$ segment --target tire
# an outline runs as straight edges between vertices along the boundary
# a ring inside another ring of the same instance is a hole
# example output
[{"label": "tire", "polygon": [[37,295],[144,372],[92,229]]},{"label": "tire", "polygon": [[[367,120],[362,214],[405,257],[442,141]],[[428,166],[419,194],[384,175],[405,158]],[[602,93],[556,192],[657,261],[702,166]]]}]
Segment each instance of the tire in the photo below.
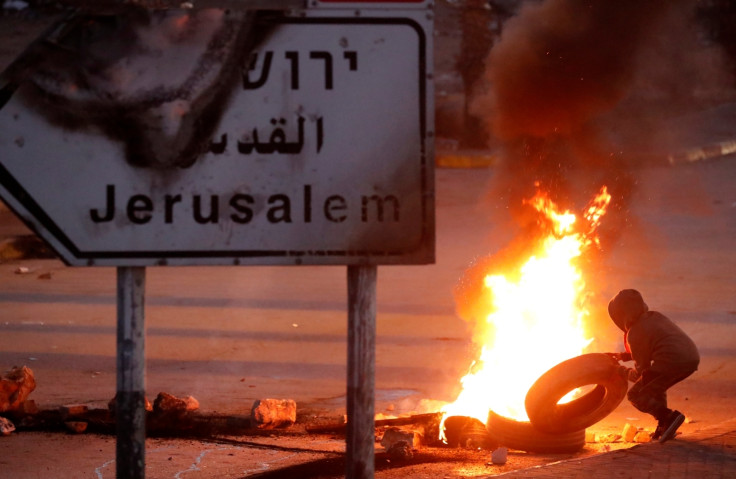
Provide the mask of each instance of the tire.
[{"label": "tire", "polygon": [[[620,364],[607,355],[600,353],[593,353],[579,356],[560,363],[542,375],[530,388],[525,398],[525,408],[530,421],[538,430],[550,433],[563,433],[587,428],[609,415],[623,401],[628,389],[628,380],[619,374]],[[587,385],[596,385],[593,389],[582,396],[564,404],[558,404],[559,400],[571,391]]]},{"label": "tire", "polygon": [[500,416],[491,411],[486,426],[492,440],[506,447],[513,449],[536,453],[573,453],[582,449],[585,444],[585,429],[581,430],[558,434],[550,434],[538,430],[529,422],[515,420]]}]

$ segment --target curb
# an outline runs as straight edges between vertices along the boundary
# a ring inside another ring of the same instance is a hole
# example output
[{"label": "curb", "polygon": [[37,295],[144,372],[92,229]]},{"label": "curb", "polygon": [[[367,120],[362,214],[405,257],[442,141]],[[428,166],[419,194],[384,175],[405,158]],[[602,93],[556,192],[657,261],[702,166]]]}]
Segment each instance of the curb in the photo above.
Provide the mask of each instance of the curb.
[{"label": "curb", "polygon": [[687,163],[691,163],[725,156],[736,153],[736,140],[730,140],[702,147],[686,150],[680,153],[670,154],[667,158],[670,165],[674,165]]},{"label": "curb", "polygon": [[700,477],[719,478],[734,477],[731,473],[736,472],[736,453],[730,453],[736,434],[736,418],[706,428],[680,435],[676,439],[663,444],[656,442],[635,445],[631,447],[581,458],[565,460],[548,464],[502,473],[496,476],[511,478],[528,477],[538,479],[551,479],[561,477],[609,478],[613,477],[644,478],[655,477],[664,479],[688,477],[697,470]]},{"label": "curb", "polygon": [[27,259],[50,259],[57,258],[56,254],[43,242],[40,237],[33,235],[22,235],[5,239],[0,242],[0,261],[7,261]]},{"label": "curb", "polygon": [[439,168],[456,168],[460,169],[465,168],[471,169],[476,168],[489,168],[497,165],[499,160],[499,155],[486,151],[480,150],[476,151],[447,151],[437,152],[435,156],[435,165]]}]

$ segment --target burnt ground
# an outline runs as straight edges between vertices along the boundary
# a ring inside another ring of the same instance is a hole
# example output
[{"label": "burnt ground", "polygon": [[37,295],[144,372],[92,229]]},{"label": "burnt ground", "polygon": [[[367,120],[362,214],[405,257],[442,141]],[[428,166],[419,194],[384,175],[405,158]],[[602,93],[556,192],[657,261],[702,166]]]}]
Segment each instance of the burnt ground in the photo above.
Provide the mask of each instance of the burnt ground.
[{"label": "burnt ground", "polygon": [[[344,272],[339,268],[258,268],[217,268],[158,269],[149,273],[148,389],[196,396],[206,411],[242,415],[258,397],[295,397],[303,417],[334,417],[344,410]],[[731,156],[723,156],[684,165],[639,165],[633,169],[639,186],[631,205],[634,226],[622,234],[597,276],[605,279],[599,294],[609,297],[629,285],[647,292],[649,305],[667,313],[694,337],[704,357],[699,373],[670,391],[670,401],[691,418],[682,431],[694,431],[733,418],[733,399],[736,395],[734,274],[736,258],[732,243],[736,232],[736,160]],[[379,284],[379,335],[377,377],[377,413],[423,412],[422,399],[451,400],[458,380],[472,359],[472,344],[465,324],[454,315],[451,290],[470,261],[505,245],[509,239],[503,200],[489,192],[495,175],[493,169],[442,169],[437,171],[438,263],[429,267],[394,267],[381,269]],[[45,409],[71,403],[105,404],[114,393],[114,272],[111,268],[79,269],[65,267],[55,259],[22,259],[0,263],[0,365],[30,364],[40,384],[32,396]],[[298,428],[265,436],[230,436],[214,438],[152,438],[147,441],[148,477],[246,477],[282,469],[285,477],[340,477],[344,439],[339,435],[310,435]],[[11,477],[114,477],[115,438],[109,435],[22,431],[0,440],[0,467]],[[630,446],[622,443],[588,444],[581,454],[543,455],[512,451],[505,466],[490,465],[489,452],[426,447],[410,461],[389,460],[379,451],[376,477],[477,477],[605,452],[606,448]],[[675,137],[691,136],[689,147],[724,141],[735,131],[729,92],[724,92],[724,100],[681,111],[662,127]],[[51,16],[27,13],[0,17],[0,68],[50,22]],[[438,74],[446,87],[437,102],[450,101],[456,109],[459,76],[451,70],[459,36],[450,26],[436,35]],[[619,432],[626,422],[651,430],[653,422],[624,403],[608,418],[590,429],[600,433]],[[31,233],[8,211],[0,208],[0,238]],[[658,153],[665,155],[679,148],[665,146]],[[14,274],[19,266],[28,267],[29,274]]]}]

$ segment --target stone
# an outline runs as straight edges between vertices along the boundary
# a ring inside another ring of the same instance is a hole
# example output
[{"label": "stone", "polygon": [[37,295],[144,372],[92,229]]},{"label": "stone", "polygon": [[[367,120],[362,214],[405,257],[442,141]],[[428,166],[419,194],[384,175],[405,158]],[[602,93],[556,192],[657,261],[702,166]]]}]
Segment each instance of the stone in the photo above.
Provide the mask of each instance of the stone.
[{"label": "stone", "polygon": [[64,424],[65,428],[71,433],[76,434],[80,434],[85,432],[89,423],[82,421],[65,421]]},{"label": "stone", "polygon": [[11,411],[15,411],[19,409],[21,405],[35,388],[36,384],[32,370],[25,366],[21,367],[15,367],[8,371],[0,381],[0,412]]},{"label": "stone", "polygon": [[259,428],[272,428],[287,427],[293,425],[296,421],[296,402],[291,399],[261,399],[255,401],[251,410],[251,418],[252,424]]},{"label": "stone", "polygon": [[396,460],[407,460],[413,458],[413,448],[408,442],[404,441],[400,441],[393,444],[387,449],[387,453],[391,459]]},{"label": "stone", "polygon": [[612,443],[617,442],[620,438],[621,440],[621,435],[613,433],[609,433],[611,434],[607,434],[599,436],[598,441],[601,443]]},{"label": "stone", "polygon": [[0,417],[0,436],[9,436],[14,430],[15,432],[15,427],[14,425],[11,421],[6,418],[2,417]]},{"label": "stone", "polygon": [[629,423],[626,423],[623,429],[622,434],[622,438],[624,442],[633,442],[638,430],[637,428]]},{"label": "stone", "polygon": [[651,442],[651,436],[649,432],[644,430],[640,431],[639,430],[635,436],[634,435],[633,441],[637,443],[646,443]]},{"label": "stone", "polygon": [[491,463],[498,465],[504,465],[507,461],[508,453],[508,449],[505,447],[499,447],[492,452],[491,457]]},{"label": "stone", "polygon": [[585,433],[585,442],[588,443],[593,443],[597,442],[597,434],[593,431],[586,430]]},{"label": "stone", "polygon": [[60,406],[59,410],[62,420],[66,420],[67,419],[84,415],[88,412],[88,405],[75,404],[77,405],[68,405]]},{"label": "stone", "polygon": [[389,427],[384,433],[381,441],[381,445],[388,450],[394,445],[403,441],[413,448],[416,448],[420,446],[422,437],[418,432],[414,431],[404,430],[397,427]]},{"label": "stone", "polygon": [[160,392],[154,401],[153,406],[153,411],[156,413],[161,413],[168,414],[172,413],[183,414],[187,412],[191,412],[199,409],[199,403],[193,396],[188,396],[184,398],[180,398],[164,392]]}]

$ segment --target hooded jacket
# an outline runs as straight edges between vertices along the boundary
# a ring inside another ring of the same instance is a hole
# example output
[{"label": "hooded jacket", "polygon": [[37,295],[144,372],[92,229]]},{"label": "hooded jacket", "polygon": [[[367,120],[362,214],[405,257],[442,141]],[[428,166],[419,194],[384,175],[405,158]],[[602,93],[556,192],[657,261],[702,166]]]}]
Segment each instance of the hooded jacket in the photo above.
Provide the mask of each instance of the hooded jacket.
[{"label": "hooded jacket", "polygon": [[688,335],[665,315],[655,311],[650,311],[639,292],[632,289],[620,291],[610,302],[608,308],[609,314],[614,322],[625,334],[625,343],[626,349],[631,355],[639,372],[651,369],[652,371],[667,372],[689,370],[693,371],[698,368],[700,357],[696,346]]}]

